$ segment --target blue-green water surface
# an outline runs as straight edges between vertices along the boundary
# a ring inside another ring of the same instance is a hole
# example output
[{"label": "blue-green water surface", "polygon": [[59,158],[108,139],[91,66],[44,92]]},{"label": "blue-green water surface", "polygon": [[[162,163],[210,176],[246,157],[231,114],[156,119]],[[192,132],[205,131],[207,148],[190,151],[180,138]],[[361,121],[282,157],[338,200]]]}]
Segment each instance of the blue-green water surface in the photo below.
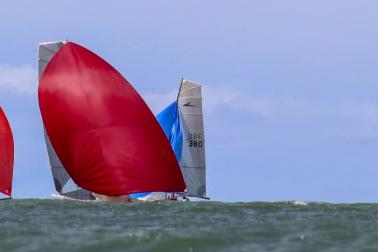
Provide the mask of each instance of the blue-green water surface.
[{"label": "blue-green water surface", "polygon": [[319,203],[297,204],[293,202],[265,203],[173,202],[119,204],[100,202],[92,203],[52,200],[17,199],[0,202],[0,251],[378,251],[378,204],[333,204]]}]

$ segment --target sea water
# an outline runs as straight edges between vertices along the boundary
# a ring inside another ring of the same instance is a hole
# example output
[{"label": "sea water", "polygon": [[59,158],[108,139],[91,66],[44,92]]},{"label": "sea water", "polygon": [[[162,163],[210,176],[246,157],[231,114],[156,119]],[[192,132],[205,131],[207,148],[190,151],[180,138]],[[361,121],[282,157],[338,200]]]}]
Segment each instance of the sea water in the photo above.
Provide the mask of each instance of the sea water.
[{"label": "sea water", "polygon": [[17,200],[0,201],[0,251],[378,251],[378,204],[336,204],[295,202],[261,203],[182,202],[146,202],[127,204],[96,202],[90,203],[50,200],[16,199]]}]

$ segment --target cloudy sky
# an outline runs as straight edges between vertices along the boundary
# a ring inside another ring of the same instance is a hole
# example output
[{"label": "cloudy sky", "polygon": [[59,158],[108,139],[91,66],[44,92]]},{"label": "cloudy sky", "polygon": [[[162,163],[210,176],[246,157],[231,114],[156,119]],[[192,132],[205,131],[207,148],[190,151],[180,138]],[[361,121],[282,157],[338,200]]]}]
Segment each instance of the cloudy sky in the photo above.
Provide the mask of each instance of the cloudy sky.
[{"label": "cloudy sky", "polygon": [[154,112],[158,112],[175,97],[181,77],[202,83],[204,87],[205,124],[207,148],[208,195],[215,200],[232,201],[245,201],[308,200],[338,202],[378,202],[378,2],[365,0],[305,1],[298,0],[278,1],[269,0],[263,1],[240,0],[234,1],[164,1],[37,1],[2,1],[0,11],[0,104],[8,115],[14,134],[16,147],[14,183],[14,196],[48,198],[54,189],[47,156],[37,98],[37,46],[39,42],[67,39],[78,43],[97,53],[118,69],[144,97]]}]

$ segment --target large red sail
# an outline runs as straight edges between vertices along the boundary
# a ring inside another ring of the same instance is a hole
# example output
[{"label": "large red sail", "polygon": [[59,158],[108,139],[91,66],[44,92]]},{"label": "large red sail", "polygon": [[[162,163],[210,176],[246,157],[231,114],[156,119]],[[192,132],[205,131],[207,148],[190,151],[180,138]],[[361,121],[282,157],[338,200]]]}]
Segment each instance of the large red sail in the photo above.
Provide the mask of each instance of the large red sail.
[{"label": "large red sail", "polygon": [[11,197],[12,191],[13,165],[14,165],[14,143],[12,134],[10,126],[8,121],[1,107],[0,108],[0,192],[5,194]]},{"label": "large red sail", "polygon": [[111,196],[150,191],[160,191],[171,192],[184,191],[185,185],[178,163],[168,141],[153,114],[134,88],[112,66],[90,51],[72,42],[67,42],[56,54],[49,63],[40,79],[39,88],[39,103],[43,120],[47,133],[60,160],[73,180],[81,187],[93,192]]}]

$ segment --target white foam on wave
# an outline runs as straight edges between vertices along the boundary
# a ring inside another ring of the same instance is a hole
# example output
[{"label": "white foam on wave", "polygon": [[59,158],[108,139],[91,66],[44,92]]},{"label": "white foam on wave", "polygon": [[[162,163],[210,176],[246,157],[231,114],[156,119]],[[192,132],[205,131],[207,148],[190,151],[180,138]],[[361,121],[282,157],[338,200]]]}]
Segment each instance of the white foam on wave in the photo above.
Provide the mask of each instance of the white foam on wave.
[{"label": "white foam on wave", "polygon": [[308,204],[308,203],[304,201],[300,201],[294,200],[293,201],[289,201],[288,203],[294,205],[303,206],[307,206]]}]

